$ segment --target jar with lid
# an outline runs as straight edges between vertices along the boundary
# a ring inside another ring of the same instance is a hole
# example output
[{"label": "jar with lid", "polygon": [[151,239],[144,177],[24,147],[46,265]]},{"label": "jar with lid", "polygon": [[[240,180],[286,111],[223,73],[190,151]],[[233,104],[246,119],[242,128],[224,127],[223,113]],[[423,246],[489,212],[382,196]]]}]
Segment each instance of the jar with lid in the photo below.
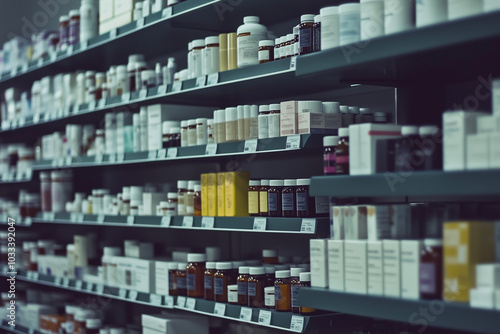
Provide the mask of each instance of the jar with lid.
[{"label": "jar with lid", "polygon": [[268,196],[269,180],[261,180],[260,182],[259,195],[259,210],[260,216],[268,217]]},{"label": "jar with lid", "polygon": [[99,331],[102,325],[102,323],[101,319],[87,319],[85,323],[85,330],[80,330],[80,333],[78,334],[99,334]]},{"label": "jar with lid", "polygon": [[321,51],[321,15],[317,15],[314,17],[313,32],[313,52]]},{"label": "jar with lid", "polygon": [[278,311],[282,311],[287,312],[291,311],[291,291],[290,270],[278,270],[275,274],[276,278],[275,283],[275,309]]},{"label": "jar with lid", "polygon": [[237,108],[231,107],[225,109],[225,124],[226,142],[230,142],[238,140],[238,115]]},{"label": "jar with lid", "polygon": [[185,195],[185,215],[193,216],[194,214],[194,199],[195,191],[194,186],[200,181],[196,181],[190,180],[188,183],[187,191]]},{"label": "jar with lid", "polygon": [[207,75],[219,72],[220,66],[220,56],[219,58],[220,51],[219,36],[211,36],[205,38],[205,47],[202,52],[203,56],[203,71],[204,69],[203,75]]},{"label": "jar with lid", "polygon": [[176,278],[177,295],[182,296],[187,296],[187,274],[186,270],[187,266],[187,263],[178,263],[177,265]]},{"label": "jar with lid", "polygon": [[202,214],[201,192],[201,185],[199,184],[195,184],[194,189],[194,216],[201,216]]},{"label": "jar with lid", "polygon": [[389,123],[389,118],[387,113],[381,112],[375,112],[373,115],[373,122],[376,124],[385,124]]},{"label": "jar with lid", "polygon": [[128,80],[131,93],[137,90],[136,78],[136,74],[137,70],[136,67],[136,63],[139,62],[144,61],[144,55],[140,54],[131,54],[133,55],[129,55],[128,60],[127,66],[128,76]]},{"label": "jar with lid", "polygon": [[68,44],[70,45],[74,45],[78,43],[79,43],[80,31],[80,12],[77,8],[76,10],[70,10],[69,15],[70,19],[69,24],[69,29]]},{"label": "jar with lid", "polygon": [[316,16],[311,14],[301,15],[301,23],[299,29],[299,44],[300,42],[299,51],[300,55],[307,54],[313,52],[313,39],[314,17]]},{"label": "jar with lid", "polygon": [[264,307],[264,290],[266,281],[265,272],[265,267],[250,267],[249,272],[248,285],[248,306],[251,307],[260,308]]},{"label": "jar with lid", "polygon": [[214,275],[216,272],[216,263],[214,262],[206,262],[205,266],[204,279],[204,299],[213,301],[214,299],[214,288],[213,283],[214,279]]},{"label": "jar with lid", "polygon": [[227,286],[232,284],[232,274],[231,272],[233,267],[231,262],[216,262],[216,271],[214,275],[214,299],[216,302],[220,302],[224,303],[227,302]]},{"label": "jar with lid", "polygon": [[186,206],[187,202],[186,201],[186,197],[188,185],[188,181],[184,180],[180,180],[178,181],[177,182],[178,193],[177,214],[181,216],[186,215]]},{"label": "jar with lid", "polygon": [[214,132],[214,120],[212,119],[208,119],[207,122],[207,144],[215,143]]},{"label": "jar with lid", "polygon": [[66,203],[70,201],[73,195],[73,176],[72,172],[68,170],[62,171],[51,171],[51,206],[52,212],[64,212],[65,210]]},{"label": "jar with lid", "polygon": [[338,130],[339,138],[338,145],[336,149],[336,174],[340,174],[349,175],[349,128],[341,128]]},{"label": "jar with lid", "polygon": [[415,167],[423,165],[425,161],[421,151],[419,151],[416,142],[420,139],[418,133],[418,126],[402,126],[401,133],[403,137],[398,139],[395,143],[395,164],[394,168],[397,173],[404,171],[411,170],[415,170]]},{"label": "jar with lid", "polygon": [[275,309],[275,289],[274,285],[272,286],[266,286],[264,289],[265,308],[268,309]]},{"label": "jar with lid", "polygon": [[360,3],[347,3],[339,6],[339,42],[340,46],[353,43],[359,42],[361,34],[360,33],[361,28],[360,15]]},{"label": "jar with lid", "polygon": [[123,65],[120,65],[116,67],[116,79],[117,95],[120,96],[122,95],[130,92],[130,88],[128,84],[128,76],[127,67]]},{"label": "jar with lid", "polygon": [[189,119],[187,123],[187,133],[188,141],[187,145],[190,146],[196,146],[197,144],[197,124],[196,119]]},{"label": "jar with lid", "polygon": [[169,142],[169,147],[180,147],[181,145],[181,128],[177,127],[171,127],[169,130],[170,137]]},{"label": "jar with lid", "polygon": [[267,264],[273,265],[274,264],[278,264],[279,262],[278,254],[276,250],[269,249],[265,249],[263,250],[262,251],[262,263]]},{"label": "jar with lid", "polygon": [[166,215],[169,216],[176,216],[178,213],[178,194],[173,192],[171,192],[167,194],[167,210]]},{"label": "jar with lid", "polygon": [[297,213],[297,217],[302,218],[310,217],[314,216],[315,210],[315,198],[310,196],[309,193],[310,179],[297,179],[296,199]]},{"label": "jar with lid", "polygon": [[187,296],[190,297],[200,298],[204,297],[204,278],[206,257],[205,254],[200,254],[192,253],[187,255],[188,263],[186,271],[187,273]]},{"label": "jar with lid", "polygon": [[69,43],[69,29],[70,17],[66,15],[62,15],[59,19],[59,29],[60,49],[64,51],[67,47]]},{"label": "jar with lid", "polygon": [[272,104],[269,106],[270,112],[270,114],[268,118],[268,136],[269,138],[273,138],[280,137],[280,104]]},{"label": "jar with lid", "polygon": [[157,86],[157,79],[156,72],[153,70],[147,69],[142,71],[141,72],[141,89],[149,89],[153,88]]},{"label": "jar with lid", "polygon": [[324,171],[324,175],[332,175],[336,174],[336,149],[339,141],[338,136],[325,136],[323,139],[323,145],[324,149],[323,160],[324,162],[323,166]]},{"label": "jar with lid", "polygon": [[356,124],[367,123],[373,123],[374,118],[373,115],[373,114],[369,108],[360,108],[359,111],[359,115],[356,115],[355,122]]},{"label": "jar with lid", "polygon": [[259,48],[258,53],[259,63],[266,63],[274,60],[274,54],[275,42],[272,40],[263,40],[259,41]]},{"label": "jar with lid", "polygon": [[40,188],[41,196],[41,207],[43,212],[51,212],[52,210],[51,201],[52,203],[51,186],[51,180],[50,173],[48,172],[40,172],[41,190]]},{"label": "jar with lid", "polygon": [[202,50],[205,49],[205,40],[203,39],[196,39],[198,40],[193,40],[192,49],[192,72],[193,78],[196,78],[202,76],[204,71],[203,66]]},{"label": "jar with lid", "polygon": [[244,24],[237,28],[237,64],[238,68],[259,64],[258,52],[259,50],[259,41],[267,39],[267,28],[263,25],[259,24],[260,20],[258,16],[248,16],[244,17]]},{"label": "jar with lid", "polygon": [[277,60],[282,59],[281,50],[280,38],[276,38],[275,40],[274,53],[274,60]]},{"label": "jar with lid", "polygon": [[37,213],[41,211],[40,202],[40,196],[39,194],[27,193],[25,198],[26,204],[25,203],[26,209],[24,218],[25,217],[34,217],[38,214]]},{"label": "jar with lid", "polygon": [[172,296],[176,296],[178,295],[177,282],[177,275],[178,263],[173,262],[168,264],[169,274],[169,295]]},{"label": "jar with lid", "polygon": [[292,312],[295,313],[300,313],[300,307],[298,303],[298,294],[300,287],[300,276],[299,278],[300,273],[304,272],[306,270],[302,268],[292,268],[290,269],[290,273],[291,279],[290,277],[291,291],[291,302]]},{"label": "jar with lid", "polygon": [[240,266],[239,269],[239,275],[237,279],[237,297],[238,305],[245,306],[249,305],[248,304],[248,278],[250,277],[249,273],[250,271],[250,267],[246,266]]},{"label": "jar with lid", "polygon": [[[266,281],[265,286],[267,287],[271,287],[274,289],[275,273],[276,269],[275,266],[267,265],[263,268],[265,268],[266,277]],[[274,290],[273,291],[273,297],[274,295]],[[274,306],[274,301],[273,304]]]},{"label": "jar with lid", "polygon": [[294,49],[294,37],[293,33],[291,34],[287,34],[285,38],[286,38],[285,44],[286,56],[288,58],[292,57],[294,54],[293,55]]},{"label": "jar with lid", "polygon": [[270,185],[268,191],[268,215],[271,217],[282,217],[282,205],[281,201],[282,195],[282,191],[284,184],[284,180],[270,180]]},{"label": "jar with lid", "polygon": [[420,138],[417,144],[421,153],[423,157],[423,163],[417,167],[418,170],[442,170],[443,152],[443,135],[437,126],[421,126],[419,129],[419,134]]},{"label": "jar with lid", "polygon": [[199,145],[206,145],[208,141],[208,134],[207,127],[208,119],[206,118],[200,118],[196,119],[196,130],[197,140],[196,144]]},{"label": "jar with lid", "polygon": [[189,144],[188,131],[189,125],[188,127],[188,122],[187,120],[183,120],[182,122],[181,120],[181,128],[180,137],[181,147],[187,147]]},{"label": "jar with lid", "polygon": [[[144,61],[136,61],[135,64],[135,73],[136,77],[135,82],[136,80],[136,90],[140,90],[144,88],[146,88],[143,83],[142,76],[143,72],[149,70],[149,68],[146,62]],[[156,79],[156,75],[154,71],[152,71],[152,74],[150,71],[148,77],[151,76],[155,79]]]},{"label": "jar with lid", "polygon": [[424,239],[424,247],[420,254],[419,287],[420,285],[420,298],[425,299],[442,299],[443,283],[443,243],[441,239]]},{"label": "jar with lid", "polygon": [[270,111],[268,105],[261,105],[260,107],[259,105],[258,124],[258,139],[267,139],[269,136],[269,130],[268,123]]},{"label": "jar with lid", "polygon": [[256,180],[250,180],[249,182],[248,195],[248,205],[249,215],[252,216],[259,216],[260,214],[259,203],[260,181]]},{"label": "jar with lid", "polygon": [[284,217],[296,217],[297,213],[296,208],[296,191],[297,181],[294,179],[286,179],[284,182],[284,187],[282,191],[282,213]]},{"label": "jar with lid", "polygon": [[[310,287],[311,285],[311,273],[309,272],[302,272],[299,274],[300,284],[300,288],[305,287]],[[299,306],[299,310],[300,314],[305,315],[310,315],[315,313],[317,311],[313,308]]]}]

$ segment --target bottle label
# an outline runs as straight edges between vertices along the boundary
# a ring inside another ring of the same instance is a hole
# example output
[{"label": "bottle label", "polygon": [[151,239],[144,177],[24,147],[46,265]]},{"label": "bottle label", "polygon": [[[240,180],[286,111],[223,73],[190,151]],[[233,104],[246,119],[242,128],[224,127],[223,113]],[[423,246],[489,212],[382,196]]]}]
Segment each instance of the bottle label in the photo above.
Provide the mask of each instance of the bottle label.
[{"label": "bottle label", "polygon": [[280,301],[281,299],[281,286],[279,285],[275,285],[275,299],[276,301]]},{"label": "bottle label", "polygon": [[300,33],[299,37],[300,47],[301,49],[306,48],[311,48],[312,46],[312,35],[313,29],[308,27],[309,28],[304,28],[300,29]]},{"label": "bottle label", "polygon": [[256,296],[256,283],[248,283],[248,296],[252,296],[252,297]]},{"label": "bottle label", "polygon": [[431,263],[420,263],[420,272],[419,276],[420,286],[420,292],[428,294],[436,294],[436,280],[435,282],[436,274],[436,266]]},{"label": "bottle label", "polygon": [[187,274],[187,289],[191,291],[197,290],[196,289],[196,287],[195,274]]},{"label": "bottle label", "polygon": [[334,153],[326,153],[328,154],[324,154],[324,174],[327,175],[335,174],[336,172],[336,154]]},{"label": "bottle label", "polygon": [[205,275],[204,280],[204,288],[208,290],[211,290],[212,288],[212,277],[207,275]]},{"label": "bottle label", "polygon": [[285,211],[293,211],[295,210],[294,203],[294,193],[283,193],[282,196],[282,210]]},{"label": "bottle label", "polygon": [[223,278],[214,278],[214,294],[217,295],[223,295],[224,293]]},{"label": "bottle label", "polygon": [[337,155],[336,158],[336,163],[338,164],[342,164],[349,163],[349,155]]},{"label": "bottle label", "polygon": [[249,191],[248,194],[248,202],[249,214],[258,214],[259,212],[259,192],[257,191]]},{"label": "bottle label", "polygon": [[237,51],[238,67],[248,66],[251,65],[255,65],[259,63],[258,54],[259,45],[258,44],[260,40],[266,39],[266,34],[253,34],[249,32],[247,33],[242,33],[237,36]]},{"label": "bottle label", "polygon": [[258,52],[258,56],[259,62],[262,61],[266,61],[270,60],[270,51],[268,50],[261,50]]},{"label": "bottle label", "polygon": [[186,289],[186,278],[184,277],[177,277],[177,288],[180,289]]},{"label": "bottle label", "polygon": [[307,193],[303,192],[299,193],[300,192],[296,193],[296,199],[297,211],[300,212],[307,212],[308,210],[308,197]]},{"label": "bottle label", "polygon": [[247,295],[247,282],[239,282],[237,283],[238,289],[238,295]]},{"label": "bottle label", "polygon": [[269,212],[278,211],[278,194],[276,193],[268,193],[268,210]]},{"label": "bottle label", "polygon": [[340,20],[339,31],[340,29],[340,45],[342,45],[357,42],[360,40],[360,14],[351,13],[343,14]]},{"label": "bottle label", "polygon": [[169,289],[171,290],[175,289],[174,280],[175,278],[174,274],[170,273],[169,274]]},{"label": "bottle label", "polygon": [[316,214],[322,214],[329,213],[329,197],[327,196],[319,196],[315,197],[315,210]]},{"label": "bottle label", "polygon": [[291,306],[294,307],[299,307],[298,300],[298,294],[300,287],[300,285],[298,284],[292,284],[291,287]]}]

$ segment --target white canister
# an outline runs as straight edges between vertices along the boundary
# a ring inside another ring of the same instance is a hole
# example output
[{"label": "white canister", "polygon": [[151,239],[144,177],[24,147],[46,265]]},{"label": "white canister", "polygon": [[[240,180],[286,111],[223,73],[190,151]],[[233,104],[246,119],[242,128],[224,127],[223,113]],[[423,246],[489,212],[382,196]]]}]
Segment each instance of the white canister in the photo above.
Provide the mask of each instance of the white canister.
[{"label": "white canister", "polygon": [[377,37],[384,36],[385,32],[384,19],[384,0],[361,0],[361,40],[366,40]]},{"label": "white canister", "polygon": [[197,118],[196,121],[197,141],[197,145],[206,145],[208,142],[208,128],[207,130],[208,119],[206,118]]},{"label": "white canister", "polygon": [[323,103],[320,101],[299,101],[298,104],[298,112],[301,113],[311,112],[314,113],[322,113],[323,111]]},{"label": "white canister", "polygon": [[98,35],[99,33],[99,1],[95,0],[83,0],[81,4],[80,11],[80,42],[88,40]]},{"label": "white canister", "polygon": [[385,33],[386,35],[400,32],[411,29],[415,27],[415,0],[385,0]]},{"label": "white canister", "polygon": [[193,77],[191,78],[196,78],[202,76],[203,74],[203,66],[202,51],[205,47],[205,40],[203,39],[197,39],[192,42],[193,49],[192,50],[192,60],[191,58],[192,64],[192,73]]},{"label": "white canister", "polygon": [[323,102],[323,112],[326,114],[339,114],[340,112],[340,103],[338,102]]},{"label": "white canister", "polygon": [[338,6],[333,6],[331,7],[325,7],[320,10],[321,22],[321,50],[325,50],[333,48],[339,46],[339,31],[340,27],[339,24],[339,11]]},{"label": "white canister", "polygon": [[447,21],[448,15],[448,5],[447,0],[419,0],[416,4],[416,26],[420,27]]},{"label": "white canister", "polygon": [[339,6],[339,45],[344,45],[354,43],[360,41],[360,3],[347,3]]},{"label": "white canister", "polygon": [[220,49],[219,44],[219,36],[211,36],[206,38],[205,39],[205,47],[203,50],[203,74],[206,75],[219,72],[220,67],[219,52]]},{"label": "white canister", "polygon": [[482,13],[483,9],[483,0],[448,0],[448,19],[450,20],[457,19],[478,14]]},{"label": "white canister", "polygon": [[258,56],[259,42],[261,40],[267,39],[267,28],[263,25],[259,24],[260,20],[258,16],[248,16],[244,18],[244,24],[237,28],[237,58],[238,68],[259,64]]}]

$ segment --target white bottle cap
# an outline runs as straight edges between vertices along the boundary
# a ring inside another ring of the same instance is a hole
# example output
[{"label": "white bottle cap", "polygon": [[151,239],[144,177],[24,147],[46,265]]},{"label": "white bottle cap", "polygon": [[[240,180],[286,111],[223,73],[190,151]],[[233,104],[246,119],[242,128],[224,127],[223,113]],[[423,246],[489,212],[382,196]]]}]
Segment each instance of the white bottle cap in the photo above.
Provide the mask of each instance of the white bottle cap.
[{"label": "white bottle cap", "polygon": [[311,273],[309,272],[303,272],[299,274],[299,280],[302,282],[309,282],[311,279]]},{"label": "white bottle cap", "polygon": [[401,130],[402,135],[405,136],[418,135],[418,127],[416,126],[403,126]]},{"label": "white bottle cap", "polygon": [[275,272],[275,276],[277,279],[280,278],[289,278],[290,276],[290,270],[279,270]]},{"label": "white bottle cap", "polygon": [[338,136],[325,136],[323,139],[323,146],[326,147],[337,146],[338,144]]},{"label": "white bottle cap", "polygon": [[270,186],[273,187],[277,187],[284,186],[284,181],[282,180],[270,180]]},{"label": "white bottle cap", "polygon": [[436,134],[439,133],[439,128],[436,126],[432,126],[432,125],[430,126],[423,126],[419,127],[419,135],[422,136],[431,136]]},{"label": "white bottle cap", "polygon": [[176,199],[178,198],[178,194],[174,192],[169,192],[167,195],[167,199]]},{"label": "white bottle cap", "polygon": [[145,58],[143,54],[131,54],[130,56],[129,54],[128,61],[129,63],[144,62],[145,60]]},{"label": "white bottle cap", "polygon": [[428,238],[430,239],[424,239],[424,245],[427,247],[431,247],[442,246],[443,244],[443,240],[441,239],[434,239]]},{"label": "white bottle cap", "polygon": [[372,113],[369,108],[360,108],[359,111],[360,114],[363,115],[371,115]]},{"label": "white bottle cap", "polygon": [[342,105],[339,107],[341,113],[343,114],[347,114],[348,112],[348,106]]},{"label": "white bottle cap", "polygon": [[188,181],[186,180],[178,180],[177,183],[177,188],[180,189],[187,189],[188,185]]},{"label": "white bottle cap", "polygon": [[338,6],[328,6],[330,7],[325,7],[320,9],[320,14],[322,17],[332,15],[337,15],[339,14],[339,10]]},{"label": "white bottle cap", "polygon": [[360,4],[358,3],[346,3],[348,4],[343,4],[339,6],[339,14],[341,14],[349,12],[360,12]]},{"label": "white bottle cap", "polygon": [[201,185],[199,184],[195,184],[194,187],[194,191],[197,192],[201,192]]},{"label": "white bottle cap", "polygon": [[187,269],[187,263],[178,263],[177,266],[177,270],[184,271]]},{"label": "white bottle cap", "polygon": [[270,110],[269,105],[260,105],[259,108],[259,112],[269,112]]},{"label": "white bottle cap", "polygon": [[225,109],[225,120],[226,122],[237,121],[238,117],[238,113],[237,108],[233,107],[231,107]]},{"label": "white bottle cap", "polygon": [[240,266],[238,271],[240,275],[241,274],[249,274],[250,268],[249,266]]},{"label": "white bottle cap", "polygon": [[189,180],[188,183],[187,189],[193,191],[194,191],[194,186],[200,181]]},{"label": "white bottle cap", "polygon": [[246,23],[258,23],[260,22],[260,18],[257,16],[246,16],[245,18],[244,16],[243,22]]},{"label": "white bottle cap", "polygon": [[299,274],[305,271],[305,269],[303,268],[292,268],[291,267],[290,272],[291,277],[299,277]]},{"label": "white bottle cap", "polygon": [[313,14],[306,14],[301,16],[301,20],[302,24],[304,22],[314,22],[314,19],[315,15]]},{"label": "white bottle cap", "polygon": [[287,179],[284,181],[284,185],[287,186],[295,186],[297,185],[297,181],[294,179]]},{"label": "white bottle cap", "polygon": [[293,33],[291,34],[287,34],[286,37],[287,42],[289,41],[293,41],[295,37]]},{"label": "white bottle cap", "polygon": [[188,127],[188,121],[186,120],[182,120],[184,121],[181,121],[180,125],[182,129],[183,128]]},{"label": "white bottle cap", "polygon": [[325,113],[332,114],[336,114],[340,113],[340,103],[338,102],[323,102],[323,112]]},{"label": "white bottle cap", "polygon": [[238,107],[237,105],[237,116],[239,120],[243,120],[244,118],[244,107],[243,105],[239,105]]},{"label": "white bottle cap", "polygon": [[187,121],[187,126],[189,127],[195,125],[196,125],[197,121],[196,123],[196,119],[191,119]]},{"label": "white bottle cap", "polygon": [[269,46],[274,47],[275,45],[275,41],[271,40],[262,40],[260,41],[259,42],[259,47],[265,47]]},{"label": "white bottle cap", "polygon": [[232,262],[216,262],[216,270],[229,270],[233,268],[233,266]]},{"label": "white bottle cap", "polygon": [[219,45],[219,36],[210,36],[205,38],[205,44],[208,45],[216,44]]},{"label": "white bottle cap", "polygon": [[298,112],[301,113],[307,112],[322,113],[323,111],[323,103],[320,101],[299,101],[298,104]]},{"label": "white bottle cap", "polygon": [[205,40],[203,39],[197,39],[192,42],[193,50],[194,48],[205,47]]},{"label": "white bottle cap", "polygon": [[339,137],[348,137],[349,135],[349,128],[339,128],[338,131]]},{"label": "white bottle cap", "polygon": [[314,22],[316,23],[320,23],[321,21],[321,15],[316,15],[314,18]]},{"label": "white bottle cap", "polygon": [[256,275],[264,275],[266,272],[264,267],[250,267],[249,274],[253,276]]},{"label": "white bottle cap", "polygon": [[263,249],[265,250],[262,250],[262,257],[265,258],[273,258],[278,256],[278,254],[276,250],[267,249]]},{"label": "white bottle cap", "polygon": [[280,38],[276,38],[275,41],[275,46],[279,45],[280,43],[281,38],[280,40]]},{"label": "white bottle cap", "polygon": [[233,270],[234,269],[239,269],[239,267],[246,266],[246,262],[244,261],[232,261]]},{"label": "white bottle cap", "polygon": [[359,107],[354,106],[350,106],[348,109],[348,113],[351,114],[359,114]]},{"label": "white bottle cap", "polygon": [[286,40],[286,36],[281,36],[280,39],[280,44],[285,43],[286,43],[287,39]]},{"label": "white bottle cap", "polygon": [[281,111],[280,104],[270,104],[269,106],[269,110],[272,111]]},{"label": "white bottle cap", "polygon": [[216,113],[218,119],[218,123],[222,123],[226,122],[226,111],[223,109],[219,110]]},{"label": "white bottle cap", "polygon": [[309,179],[298,179],[297,181],[297,185],[299,186],[310,185],[311,180]]},{"label": "white bottle cap", "polygon": [[65,15],[62,16],[60,16],[59,21],[60,22],[70,21],[68,20],[70,19],[69,16]]},{"label": "white bottle cap", "polygon": [[180,134],[181,130],[181,128],[179,127],[172,127],[171,129],[170,127],[169,134]]},{"label": "white bottle cap", "polygon": [[121,256],[122,252],[120,247],[104,247],[103,250],[103,255],[106,256]]},{"label": "white bottle cap", "polygon": [[265,269],[266,274],[273,274],[274,276],[275,271],[276,271],[274,266],[267,265],[264,267]]},{"label": "white bottle cap", "polygon": [[261,182],[261,186],[269,186],[269,180],[263,179],[259,182]]},{"label": "white bottle cap", "polygon": [[85,323],[87,329],[99,329],[99,326],[100,328],[102,324],[101,319],[87,319]]},{"label": "white bottle cap", "polygon": [[191,253],[187,255],[187,261],[191,263],[204,262],[206,261],[206,255],[204,254],[195,253]]},{"label": "white bottle cap", "polygon": [[257,180],[250,180],[249,182],[249,186],[260,186],[261,184],[261,182]]},{"label": "white bottle cap", "polygon": [[258,111],[259,109],[257,105],[251,105],[250,108],[250,118],[257,118],[258,116]]},{"label": "white bottle cap", "polygon": [[206,262],[205,267],[207,269],[216,269],[216,262]]}]

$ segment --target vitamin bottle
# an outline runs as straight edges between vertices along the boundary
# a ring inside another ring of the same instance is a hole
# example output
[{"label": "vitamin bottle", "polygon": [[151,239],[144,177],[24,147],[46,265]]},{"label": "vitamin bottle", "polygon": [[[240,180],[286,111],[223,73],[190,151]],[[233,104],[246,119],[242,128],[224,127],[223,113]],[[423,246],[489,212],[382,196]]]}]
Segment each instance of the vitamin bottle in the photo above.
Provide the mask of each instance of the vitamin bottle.
[{"label": "vitamin bottle", "polygon": [[197,126],[196,119],[189,119],[187,125],[187,137],[188,139],[187,146],[196,146],[197,144],[197,132],[196,128]]},{"label": "vitamin bottle", "polygon": [[272,286],[268,286],[264,288],[264,292],[265,306],[266,309],[275,309],[275,289],[274,285]]},{"label": "vitamin bottle", "polygon": [[270,109],[270,113],[268,119],[268,136],[269,138],[273,138],[280,137],[280,104],[271,104],[269,108]]},{"label": "vitamin bottle", "polygon": [[197,183],[197,181],[191,181],[193,180],[189,181],[188,180],[188,184],[187,191],[184,197],[185,199],[185,215],[192,216],[194,216],[194,198],[195,192],[194,188]]},{"label": "vitamin bottle", "polygon": [[85,326],[86,330],[84,331],[80,331],[80,334],[84,334],[82,333],[89,334],[99,334],[99,331],[102,325],[101,319],[87,319],[85,323]]},{"label": "vitamin bottle", "polygon": [[271,217],[282,217],[282,206],[281,199],[282,191],[284,184],[284,180],[271,180],[268,192],[268,215]]},{"label": "vitamin bottle", "polygon": [[49,212],[52,210],[51,201],[52,203],[51,186],[51,177],[49,172],[40,172],[41,190],[40,188],[41,196],[41,203],[42,211],[45,212]]},{"label": "vitamin bottle", "polygon": [[186,198],[188,183],[189,182],[184,180],[180,180],[177,182],[178,192],[178,202],[177,207],[178,215],[186,215],[186,205],[187,203]]},{"label": "vitamin bottle", "polygon": [[259,190],[259,208],[260,216],[264,216],[264,217],[268,216],[268,196],[269,180],[261,180],[260,185],[261,183]]},{"label": "vitamin bottle", "polygon": [[69,45],[74,45],[78,43],[79,42],[80,32],[80,12],[77,8],[76,10],[71,10],[69,13],[70,20],[69,23],[69,32],[68,41]]},{"label": "vitamin bottle", "polygon": [[[309,272],[302,272],[299,274],[300,284],[300,288],[305,287],[310,287],[311,285],[311,273]],[[300,306],[299,312],[304,315],[310,315],[315,313],[317,311],[313,308],[305,307]]]},{"label": "vitamin bottle", "polygon": [[244,24],[237,29],[237,63],[238,68],[246,67],[247,66],[259,64],[258,50],[259,52],[259,41],[267,39],[267,28],[259,23],[260,21],[259,17],[255,16],[244,17]]},{"label": "vitamin bottle", "polygon": [[274,60],[274,54],[275,42],[272,40],[262,40],[260,41],[259,42],[259,50],[258,55],[259,59],[259,63],[266,63]]},{"label": "vitamin bottle", "polygon": [[232,305],[238,305],[238,285],[234,284],[230,285],[228,285],[227,288],[228,303]]},{"label": "vitamin bottle", "polygon": [[315,210],[315,202],[314,197],[310,197],[309,194],[310,179],[298,179],[297,182],[296,196],[297,216],[301,218],[308,217],[313,217]]},{"label": "vitamin bottle", "polygon": [[201,185],[199,184],[195,184],[194,189],[194,216],[201,216],[201,204]]},{"label": "vitamin bottle", "polygon": [[298,302],[298,292],[300,288],[300,279],[299,275],[304,271],[306,271],[302,268],[291,268],[290,271],[291,297],[291,302],[292,312],[295,313],[300,313],[300,308]]},{"label": "vitamin bottle", "polygon": [[416,143],[419,139],[418,130],[418,126],[403,126],[401,130],[403,137],[398,139],[395,143],[395,165],[394,167],[396,172],[406,171],[406,170],[420,166],[424,164],[423,158],[418,150]]},{"label": "vitamin bottle", "polygon": [[321,15],[317,15],[314,17],[313,34],[313,52],[321,51]]},{"label": "vitamin bottle", "polygon": [[226,142],[230,142],[238,140],[238,115],[237,108],[232,107],[230,108],[226,108],[225,111],[225,124]]},{"label": "vitamin bottle", "polygon": [[250,267],[246,266],[243,266],[239,267],[239,275],[237,279],[237,283],[238,305],[245,306],[249,305],[248,304],[248,280],[250,276],[249,274],[250,270]]},{"label": "vitamin bottle", "polygon": [[339,6],[339,43],[341,46],[347,44],[359,42],[360,38],[360,25],[361,27],[360,18],[360,3],[347,3]]},{"label": "vitamin bottle", "polygon": [[276,38],[275,40],[274,55],[274,59],[277,60],[281,59],[281,49],[280,38]]},{"label": "vitamin bottle", "polygon": [[177,296],[178,295],[177,282],[177,275],[178,263],[169,263],[168,267],[169,271],[169,295],[173,296]]},{"label": "vitamin bottle", "polygon": [[70,20],[69,16],[64,15],[59,18],[60,25],[59,32],[60,43],[60,47],[63,51],[68,46],[69,30],[69,26]]},{"label": "vitamin bottle", "polygon": [[260,181],[256,180],[250,180],[249,182],[248,195],[248,203],[249,215],[252,216],[259,216],[260,214],[259,203]]},{"label": "vitamin bottle", "polygon": [[180,125],[181,129],[181,147],[187,147],[189,142],[188,135],[188,122],[187,120],[183,120]]},{"label": "vitamin bottle", "polygon": [[324,155],[323,153],[324,169],[324,175],[332,175],[336,174],[336,149],[339,140],[337,136],[327,136],[323,138]]},{"label": "vitamin bottle", "polygon": [[315,15],[306,14],[301,16],[301,23],[299,29],[299,44],[300,42],[299,51],[300,55],[307,54],[313,52],[313,37],[314,19]]},{"label": "vitamin bottle", "polygon": [[338,132],[339,134],[339,138],[338,145],[336,149],[336,174],[349,174],[349,128],[340,128]]},{"label": "vitamin bottle", "polygon": [[216,271],[214,275],[214,299],[216,302],[220,302],[224,303],[227,302],[227,286],[232,284],[231,278],[232,276],[231,271],[233,266],[231,262],[216,262]]},{"label": "vitamin bottle", "polygon": [[276,250],[269,249],[266,249],[262,250],[262,263],[271,265],[276,264],[280,263],[279,262],[278,254]]},{"label": "vitamin bottle", "polygon": [[424,248],[421,252],[420,257],[419,281],[420,285],[420,297],[423,299],[442,299],[443,283],[443,279],[442,275],[443,267],[443,254],[442,239],[424,239]]},{"label": "vitamin bottle", "polygon": [[248,307],[263,308],[264,306],[264,291],[266,280],[264,267],[250,267],[249,273],[248,284]]},{"label": "vitamin bottle", "polygon": [[188,255],[188,264],[186,269],[187,275],[187,296],[190,297],[200,298],[204,297],[204,278],[206,257],[205,254],[197,254],[193,253]]},{"label": "vitamin bottle", "polygon": [[282,193],[282,215],[285,217],[296,217],[297,213],[296,208],[296,189],[297,183],[295,179],[288,179],[284,181],[284,187]]},{"label": "vitamin bottle", "polygon": [[206,145],[208,140],[208,131],[207,127],[208,119],[206,118],[198,118],[197,120],[196,118],[196,123],[197,145]]},{"label": "vitamin bottle", "polygon": [[276,278],[275,283],[275,309],[278,311],[282,311],[287,312],[291,311],[291,291],[290,270],[278,270],[275,274]]},{"label": "vitamin bottle", "polygon": [[268,105],[260,105],[259,107],[258,124],[258,139],[267,139],[269,136],[269,130],[268,123],[270,111]]},{"label": "vitamin bottle", "polygon": [[244,107],[243,105],[239,105],[238,107],[237,105],[237,126],[238,140],[243,141],[241,140],[245,140],[244,125]]},{"label": "vitamin bottle", "polygon": [[293,33],[291,34],[287,34],[286,37],[285,47],[286,53],[286,57],[289,58],[293,56],[293,50],[294,46],[293,45],[294,41],[294,37]]},{"label": "vitamin bottle", "polygon": [[216,263],[214,262],[206,262],[205,266],[204,279],[204,298],[207,300],[214,300],[214,288],[213,283],[214,279],[214,275],[216,271]]},{"label": "vitamin bottle", "polygon": [[203,63],[204,75],[208,75],[210,74],[219,72],[220,66],[220,57],[219,59],[220,51],[219,36],[211,36],[205,38],[205,48],[203,51]]},{"label": "vitamin bottle", "polygon": [[182,296],[186,296],[187,294],[187,272],[186,274],[187,263],[178,263],[177,268],[176,275],[176,279],[177,295]]}]

